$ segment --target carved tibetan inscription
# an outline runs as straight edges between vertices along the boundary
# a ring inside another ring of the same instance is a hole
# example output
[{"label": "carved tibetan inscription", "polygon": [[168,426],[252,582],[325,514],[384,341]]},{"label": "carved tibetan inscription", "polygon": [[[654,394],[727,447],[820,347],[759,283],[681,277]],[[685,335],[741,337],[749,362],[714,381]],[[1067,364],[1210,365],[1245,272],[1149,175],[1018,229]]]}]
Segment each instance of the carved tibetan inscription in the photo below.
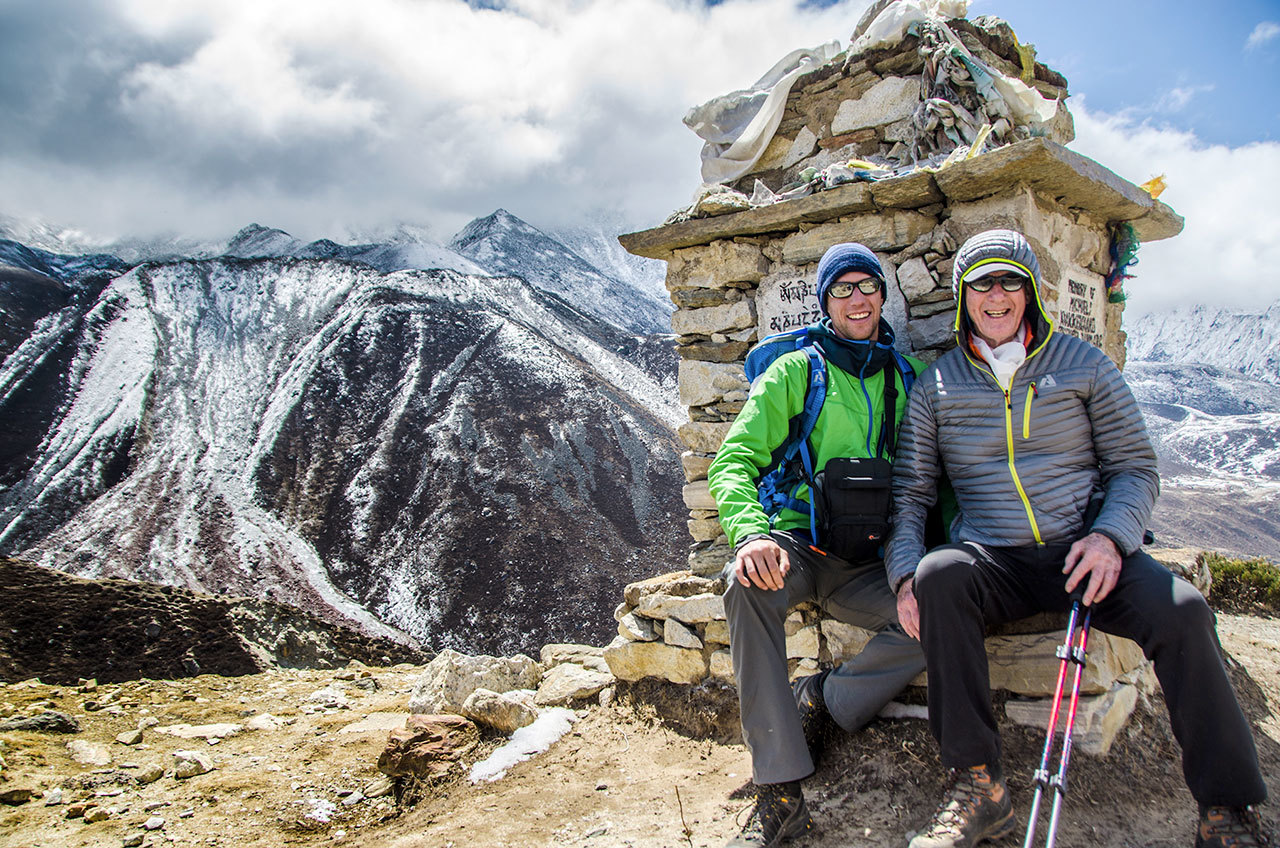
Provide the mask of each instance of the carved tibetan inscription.
[{"label": "carved tibetan inscription", "polygon": [[1059,305],[1058,328],[1066,332],[1083,339],[1100,348],[1103,344],[1105,325],[1105,287],[1100,278],[1093,279],[1077,272],[1069,274],[1059,295]]},{"label": "carved tibetan inscription", "polygon": [[769,276],[762,280],[758,288],[756,302],[759,335],[763,337],[772,334],[798,328],[817,322],[821,317],[814,282],[803,275],[796,269],[790,269],[790,273],[782,273]]}]

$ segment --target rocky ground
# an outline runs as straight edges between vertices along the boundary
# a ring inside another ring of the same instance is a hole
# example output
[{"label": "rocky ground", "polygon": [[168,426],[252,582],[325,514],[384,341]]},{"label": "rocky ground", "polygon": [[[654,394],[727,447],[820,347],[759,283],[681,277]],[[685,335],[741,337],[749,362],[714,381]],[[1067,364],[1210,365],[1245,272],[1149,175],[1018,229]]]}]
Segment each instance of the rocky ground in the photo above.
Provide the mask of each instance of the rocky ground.
[{"label": "rocky ground", "polygon": [[[492,728],[444,774],[431,780],[389,779],[378,767],[393,728],[403,725],[428,666],[367,659],[324,670],[275,668],[234,676],[82,681],[52,667],[42,680],[0,676],[0,846],[347,845],[393,848],[485,846],[689,846],[722,846],[749,814],[750,762],[738,734],[733,690],[719,684],[685,687],[655,682],[617,683],[565,713],[575,720],[551,747],[492,782],[470,782],[469,769],[507,741]],[[836,740],[825,762],[805,787],[819,830],[799,843],[800,848],[904,845],[904,835],[924,822],[942,792],[944,776],[923,720],[881,718],[855,737]],[[1189,844],[1195,816],[1159,696],[1142,703],[1107,758],[1075,753],[1059,844],[1103,848]],[[1218,619],[1233,678],[1256,731],[1259,752],[1269,786],[1280,780],[1280,696],[1280,620],[1238,609]],[[1025,815],[1043,735],[1005,720],[1006,769],[1017,808]],[[21,647],[9,622],[0,638],[0,659],[17,669],[11,649]],[[909,690],[904,700],[921,704],[924,691]],[[186,627],[190,618],[165,623],[165,627]]]}]

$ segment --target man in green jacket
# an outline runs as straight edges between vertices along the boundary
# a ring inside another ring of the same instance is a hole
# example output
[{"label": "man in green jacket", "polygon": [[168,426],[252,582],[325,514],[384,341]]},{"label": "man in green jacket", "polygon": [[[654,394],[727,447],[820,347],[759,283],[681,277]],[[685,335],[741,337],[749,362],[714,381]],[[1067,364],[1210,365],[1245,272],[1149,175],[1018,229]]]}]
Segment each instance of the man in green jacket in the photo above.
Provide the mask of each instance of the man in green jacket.
[{"label": "man in green jacket", "polygon": [[[743,736],[751,752],[758,800],[753,816],[730,848],[774,846],[811,828],[799,781],[812,775],[829,720],[851,733],[868,722],[925,667],[920,644],[899,629],[894,598],[878,553],[860,562],[848,562],[814,544],[809,516],[800,510],[811,501],[807,483],[800,479],[787,494],[798,509],[784,508],[767,515],[758,498],[757,483],[787,442],[793,420],[800,416],[809,386],[809,357],[803,350],[780,355],[757,380],[709,469],[709,485],[718,505],[720,521],[737,554],[726,570],[725,608],[731,634],[731,655],[738,686]],[[824,319],[811,331],[827,363],[827,394],[810,439],[816,472],[834,457],[890,457],[894,430],[905,409],[906,392],[894,363],[893,332],[880,315],[886,296],[883,271],[875,254],[861,244],[838,244],[827,250],[818,266],[817,292]],[[860,654],[835,669],[789,683],[784,622],[788,609],[803,602],[815,602],[836,619],[878,632]],[[892,416],[885,416],[885,378],[895,381],[896,399]],[[924,363],[912,359],[909,366],[918,374]]]}]

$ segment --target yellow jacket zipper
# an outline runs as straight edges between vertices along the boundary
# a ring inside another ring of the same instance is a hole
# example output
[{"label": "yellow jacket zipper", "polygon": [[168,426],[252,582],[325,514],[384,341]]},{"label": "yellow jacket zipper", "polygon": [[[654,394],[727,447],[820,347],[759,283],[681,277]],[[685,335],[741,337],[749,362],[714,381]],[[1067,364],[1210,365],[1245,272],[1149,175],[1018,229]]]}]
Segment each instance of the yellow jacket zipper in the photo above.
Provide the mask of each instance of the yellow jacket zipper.
[{"label": "yellow jacket zipper", "polygon": [[[964,351],[965,358],[980,371],[989,375],[1001,391],[1005,400],[1006,438],[1008,465],[1012,480],[1021,500],[1036,542],[1040,545],[1044,544],[1038,526],[1033,509],[1022,485],[1016,469],[1014,447],[1014,430],[1011,395],[1013,380],[1011,376],[1008,388],[1004,387],[996,377],[993,371],[973,359],[968,352]],[[1029,407],[1030,399],[1028,399],[1028,410],[1024,425],[1024,431],[1029,425]],[[1038,353],[1043,344],[1033,352]]]},{"label": "yellow jacket zipper", "polygon": [[1021,483],[1015,466],[1014,437],[1011,394],[1012,380],[1009,389],[1003,389],[1005,401],[1005,407],[1008,465],[1012,479],[1020,497],[1036,542],[1040,545],[1044,544],[1038,528],[1032,507]]},{"label": "yellow jacket zipper", "polygon": [[1033,399],[1038,394],[1035,382],[1030,383],[1024,407],[1023,419],[1022,438],[1025,440],[1030,438],[1030,421]]}]

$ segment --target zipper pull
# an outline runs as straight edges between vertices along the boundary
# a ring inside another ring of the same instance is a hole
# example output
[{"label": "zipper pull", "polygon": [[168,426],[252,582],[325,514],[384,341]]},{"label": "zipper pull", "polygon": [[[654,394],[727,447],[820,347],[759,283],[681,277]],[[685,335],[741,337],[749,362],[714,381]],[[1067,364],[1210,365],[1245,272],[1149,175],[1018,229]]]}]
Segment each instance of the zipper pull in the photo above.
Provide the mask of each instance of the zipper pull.
[{"label": "zipper pull", "polygon": [[1004,390],[1003,392],[1006,402],[1007,407],[1011,412],[1012,408],[1011,395],[1010,390]]}]

